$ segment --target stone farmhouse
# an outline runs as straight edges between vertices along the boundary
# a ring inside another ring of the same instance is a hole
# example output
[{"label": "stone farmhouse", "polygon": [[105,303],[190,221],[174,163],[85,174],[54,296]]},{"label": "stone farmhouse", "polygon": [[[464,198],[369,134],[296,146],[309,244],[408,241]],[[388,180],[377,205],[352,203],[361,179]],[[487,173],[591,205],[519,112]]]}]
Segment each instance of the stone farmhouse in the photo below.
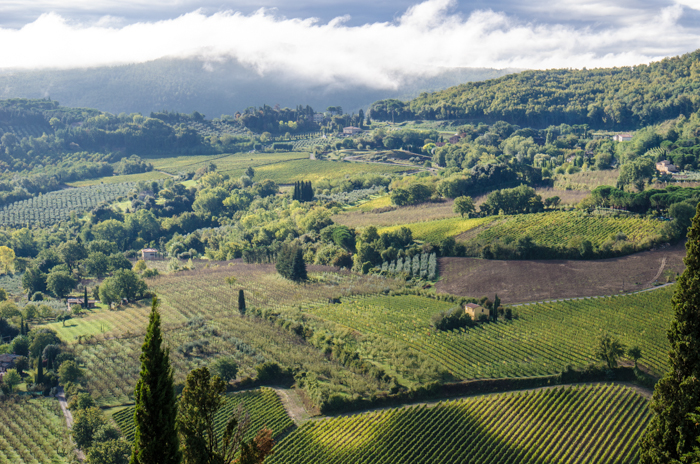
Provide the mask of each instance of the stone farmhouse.
[{"label": "stone farmhouse", "polygon": [[667,160],[663,160],[657,163],[656,164],[656,170],[664,174],[670,174],[678,172],[678,171],[677,167]]},{"label": "stone farmhouse", "polygon": [[465,306],[465,313],[470,315],[474,321],[479,319],[481,315],[489,316],[489,311],[485,308],[477,304],[471,303],[466,303]]}]

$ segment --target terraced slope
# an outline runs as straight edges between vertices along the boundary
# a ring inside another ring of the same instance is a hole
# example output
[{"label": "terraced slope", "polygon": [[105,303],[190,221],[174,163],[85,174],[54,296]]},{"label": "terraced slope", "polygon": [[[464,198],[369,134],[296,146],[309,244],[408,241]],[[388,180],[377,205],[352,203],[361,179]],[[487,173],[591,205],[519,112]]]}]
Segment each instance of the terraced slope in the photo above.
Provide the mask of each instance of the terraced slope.
[{"label": "terraced slope", "polygon": [[636,444],[650,417],[646,399],[627,387],[608,385],[568,387],[488,396],[441,403],[433,407],[419,406],[403,409],[395,409],[309,422],[291,434],[276,446],[273,455],[266,460],[266,464],[282,464],[331,463],[335,464],[446,463],[512,464],[547,463],[634,463],[638,461]]}]

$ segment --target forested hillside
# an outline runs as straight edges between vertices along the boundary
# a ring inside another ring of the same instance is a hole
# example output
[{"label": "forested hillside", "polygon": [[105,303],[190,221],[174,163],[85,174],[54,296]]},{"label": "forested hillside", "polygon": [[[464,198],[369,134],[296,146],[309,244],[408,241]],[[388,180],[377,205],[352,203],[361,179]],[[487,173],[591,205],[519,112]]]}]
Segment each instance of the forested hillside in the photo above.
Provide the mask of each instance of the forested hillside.
[{"label": "forested hillside", "polygon": [[630,67],[573,70],[561,69],[538,71],[526,71],[483,82],[471,82],[433,93],[424,93],[412,101],[384,100],[374,103],[369,113],[372,119],[401,121],[415,119],[472,119],[486,122],[505,121],[523,126],[540,127],[564,123],[571,124],[588,124],[591,128],[628,129],[654,124],[683,114],[687,115],[700,108],[700,50],[688,54],[645,65]]}]

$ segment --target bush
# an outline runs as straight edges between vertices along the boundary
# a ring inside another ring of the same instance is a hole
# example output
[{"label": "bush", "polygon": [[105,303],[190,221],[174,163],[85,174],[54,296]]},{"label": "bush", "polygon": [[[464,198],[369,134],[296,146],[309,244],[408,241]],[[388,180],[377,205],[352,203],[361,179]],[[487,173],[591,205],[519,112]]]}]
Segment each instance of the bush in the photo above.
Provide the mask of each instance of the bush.
[{"label": "bush", "polygon": [[278,363],[270,361],[264,363],[256,366],[257,376],[258,383],[278,383],[283,382],[289,378],[288,373],[284,371]]},{"label": "bush", "polygon": [[42,292],[36,292],[32,295],[31,300],[34,301],[42,301],[44,300],[44,296]]},{"label": "bush", "polygon": [[233,358],[228,357],[224,358],[221,358],[215,361],[212,365],[212,372],[222,378],[227,383],[232,380],[235,379],[238,371],[238,365]]}]

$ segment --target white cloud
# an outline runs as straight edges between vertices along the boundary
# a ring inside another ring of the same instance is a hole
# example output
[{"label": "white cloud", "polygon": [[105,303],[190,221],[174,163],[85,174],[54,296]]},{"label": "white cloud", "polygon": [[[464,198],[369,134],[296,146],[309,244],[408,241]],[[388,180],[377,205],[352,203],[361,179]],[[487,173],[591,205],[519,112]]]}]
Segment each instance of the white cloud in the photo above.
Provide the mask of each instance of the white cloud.
[{"label": "white cloud", "polygon": [[[474,11],[467,15],[453,13],[454,0],[428,0],[410,8],[394,22],[379,22],[356,26],[347,26],[348,17],[342,16],[322,25],[316,18],[290,19],[276,16],[274,10],[260,10],[250,15],[229,11],[209,15],[197,10],[174,19],[125,25],[110,17],[93,24],[76,24],[55,13],[48,13],[19,29],[0,29],[0,66],[7,68],[65,68],[143,62],[164,57],[201,57],[209,70],[216,61],[233,58],[261,73],[280,72],[315,83],[325,84],[360,83],[379,88],[396,87],[403,79],[432,74],[445,67],[545,68],[564,67],[594,67],[632,65],[694,50],[700,42],[700,31],[679,25],[684,10],[680,5],[644,11],[615,6],[615,14],[654,20],[623,21],[593,28],[519,21],[516,17],[489,10]],[[604,4],[590,0],[586,2],[572,2],[589,11]],[[688,4],[696,0],[681,0]]]}]

